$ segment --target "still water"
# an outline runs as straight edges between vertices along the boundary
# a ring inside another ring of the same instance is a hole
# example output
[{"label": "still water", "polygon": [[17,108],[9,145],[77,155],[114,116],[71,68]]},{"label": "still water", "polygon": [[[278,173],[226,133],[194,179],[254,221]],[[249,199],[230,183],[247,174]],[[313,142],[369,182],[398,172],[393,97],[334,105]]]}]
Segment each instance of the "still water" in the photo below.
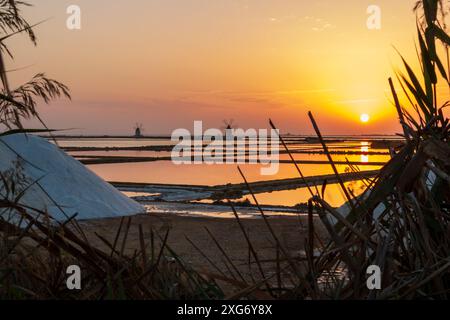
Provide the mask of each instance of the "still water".
[{"label": "still water", "polygon": [[[107,181],[200,185],[222,185],[230,183],[243,183],[242,178],[238,172],[236,164],[200,164],[176,165],[170,161],[154,161],[156,162],[126,163],[88,165],[90,169]],[[327,144],[330,151],[341,152],[351,152],[355,154],[336,154],[332,155],[334,161],[353,161],[368,164],[360,167],[360,170],[374,170],[379,169],[381,165],[370,165],[371,162],[385,162],[389,160],[388,150],[384,149],[372,150],[369,141],[346,141]],[[58,144],[63,147],[110,147],[169,146],[174,144],[168,139],[118,139],[95,138],[91,139],[66,139],[58,140]],[[279,191],[270,193],[258,194],[257,199],[262,204],[291,206],[306,202],[310,196],[307,190],[303,188],[298,190]],[[249,182],[300,177],[293,164],[280,164],[278,172],[274,175],[268,176],[261,175],[261,164],[244,164],[240,166]],[[170,157],[170,151],[134,151],[79,151],[69,153],[75,156],[113,156],[136,157]],[[307,152],[309,153],[293,153],[295,160],[318,161],[327,161],[326,155],[316,153],[322,150],[319,144],[301,142],[288,145],[291,151]],[[299,166],[304,176],[310,176],[332,174],[333,170],[329,164],[301,164]],[[327,185],[325,192],[325,198],[332,206],[338,206],[345,202],[342,191],[338,185]],[[345,184],[357,194],[363,190],[364,184],[358,181]],[[338,171],[342,173],[349,171],[348,165],[337,165]],[[280,154],[280,160],[289,160],[288,154]],[[375,151],[381,154],[367,154],[371,151]]]}]

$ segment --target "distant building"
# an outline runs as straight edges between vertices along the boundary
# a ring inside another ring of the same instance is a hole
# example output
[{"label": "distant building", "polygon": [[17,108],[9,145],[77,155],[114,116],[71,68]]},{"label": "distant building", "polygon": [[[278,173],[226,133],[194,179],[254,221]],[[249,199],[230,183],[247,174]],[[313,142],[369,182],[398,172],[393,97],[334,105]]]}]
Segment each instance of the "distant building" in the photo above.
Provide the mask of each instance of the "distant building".
[{"label": "distant building", "polygon": [[142,132],[143,131],[142,128],[142,124],[136,124],[135,128],[135,132],[134,137],[139,138],[143,137]]}]

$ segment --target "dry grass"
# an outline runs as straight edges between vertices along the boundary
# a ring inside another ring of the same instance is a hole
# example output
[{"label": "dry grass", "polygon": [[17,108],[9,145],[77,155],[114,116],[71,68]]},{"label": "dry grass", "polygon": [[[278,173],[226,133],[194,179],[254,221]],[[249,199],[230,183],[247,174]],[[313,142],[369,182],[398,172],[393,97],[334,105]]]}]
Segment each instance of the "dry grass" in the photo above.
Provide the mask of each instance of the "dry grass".
[{"label": "dry grass", "polygon": [[[365,180],[367,191],[357,198],[344,186],[312,113],[310,119],[348,201],[347,210],[335,210],[323,200],[326,181],[321,188],[307,186],[310,192],[308,229],[304,254],[295,257],[285,248],[253,195],[253,202],[259,209],[272,239],[276,258],[269,262],[276,266],[276,272],[268,274],[262,265],[269,261],[261,261],[237,213],[233,208],[249,249],[249,266],[254,269],[255,278],[250,281],[244,278],[228,256],[225,249],[210,232],[211,239],[223,256],[228,270],[221,276],[202,276],[181,261],[166,243],[168,234],[161,235],[160,247],[156,249],[153,241],[148,245],[141,236],[140,246],[131,257],[124,254],[130,221],[124,219],[113,243],[101,238],[110,250],[102,251],[90,245],[74,218],[61,225],[47,217],[46,213],[20,205],[20,196],[8,197],[15,184],[5,178],[3,184],[9,188],[1,193],[0,210],[12,212],[12,220],[2,214],[0,221],[0,298],[19,299],[187,299],[203,299],[224,298],[224,294],[215,281],[220,280],[234,285],[235,293],[227,298],[317,299],[448,299],[450,294],[450,123],[443,113],[449,102],[438,102],[437,87],[439,80],[449,84],[449,66],[445,69],[437,52],[443,51],[448,56],[449,37],[445,29],[446,1],[424,0],[416,8],[419,13],[418,37],[421,72],[418,76],[403,58],[405,73],[397,72],[400,87],[410,107],[403,106],[393,81],[389,81],[406,144],[398,151],[392,150],[392,158],[375,179]],[[83,267],[85,288],[81,293],[72,294],[66,288],[64,266],[75,261]],[[382,290],[368,290],[366,269],[371,265],[378,265],[382,271]],[[313,214],[318,214],[329,235],[329,241],[323,244],[315,232]],[[18,108],[11,100],[3,72],[6,94],[0,98]],[[295,164],[300,177],[304,178],[300,167]],[[282,141],[289,155],[288,146]]]},{"label": "dry grass", "polygon": [[[110,299],[214,299],[223,298],[223,293],[213,280],[201,276],[180,260],[167,243],[169,231],[160,237],[151,231],[150,243],[145,242],[143,229],[139,227],[140,245],[131,256],[124,254],[131,218],[123,218],[114,240],[112,243],[99,235],[98,236],[108,250],[101,250],[92,246],[74,218],[62,224],[53,221],[44,213],[3,199],[0,203],[0,210],[15,210],[15,216],[8,221],[4,219],[0,220],[0,299],[76,299],[87,300]],[[68,290],[66,268],[72,264],[80,266],[82,273],[82,290]]]},{"label": "dry grass", "polygon": [[[448,299],[450,294],[450,123],[443,110],[449,105],[448,101],[438,102],[437,83],[443,80],[449,88],[449,64],[446,71],[437,52],[443,51],[448,58],[449,37],[445,28],[445,20],[448,7],[446,1],[431,1],[420,1],[417,7],[419,20],[418,28],[419,58],[421,66],[421,74],[417,76],[402,57],[406,75],[398,71],[397,76],[404,95],[410,106],[409,111],[401,103],[393,82],[389,79],[393,100],[403,132],[405,143],[398,151],[391,149],[392,158],[382,169],[376,178],[364,181],[367,187],[366,192],[357,198],[345,186],[338,172],[313,115],[309,113],[310,119],[348,203],[345,209],[335,210],[323,199],[326,183],[320,188],[307,186],[311,196],[309,203],[309,227],[304,256],[292,257],[282,245],[253,194],[253,200],[267,224],[267,228],[272,237],[277,256],[275,263],[280,267],[275,277],[277,281],[275,288],[271,276],[261,274],[268,293],[275,299]],[[367,268],[372,265],[379,266],[382,272],[382,289],[369,291],[367,284]],[[315,232],[312,219],[313,213],[317,213],[328,232],[330,241],[323,245]],[[252,258],[261,273],[260,262],[256,253],[252,251]],[[295,165],[300,177],[306,181],[300,167]],[[287,145],[280,136],[282,144],[291,157]],[[359,169],[348,164],[355,173]],[[250,292],[245,291],[238,297],[243,297]],[[251,240],[246,238],[250,248]]]}]

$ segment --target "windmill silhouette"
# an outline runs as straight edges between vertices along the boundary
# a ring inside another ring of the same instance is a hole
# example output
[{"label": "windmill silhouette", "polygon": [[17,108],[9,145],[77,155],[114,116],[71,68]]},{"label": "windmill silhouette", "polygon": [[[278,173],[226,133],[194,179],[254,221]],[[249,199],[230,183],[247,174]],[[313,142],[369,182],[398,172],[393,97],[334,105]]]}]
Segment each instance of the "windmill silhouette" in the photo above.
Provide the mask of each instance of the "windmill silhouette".
[{"label": "windmill silhouette", "polygon": [[136,138],[140,138],[143,137],[143,133],[142,135],[143,129],[143,125],[140,123],[136,123],[135,128],[135,133],[134,137]]},{"label": "windmill silhouette", "polygon": [[231,119],[227,120],[223,120],[223,124],[225,124],[220,128],[226,133],[228,129],[229,130],[235,129],[237,128],[237,124],[234,121],[234,119]]}]

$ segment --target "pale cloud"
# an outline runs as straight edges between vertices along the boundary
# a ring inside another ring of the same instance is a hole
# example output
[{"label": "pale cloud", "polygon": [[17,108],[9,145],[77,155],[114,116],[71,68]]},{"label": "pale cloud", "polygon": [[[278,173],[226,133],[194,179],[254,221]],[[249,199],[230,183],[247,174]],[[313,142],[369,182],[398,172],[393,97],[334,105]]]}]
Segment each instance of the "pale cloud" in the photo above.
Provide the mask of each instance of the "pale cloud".
[{"label": "pale cloud", "polygon": [[315,32],[320,32],[322,31],[336,29],[336,26],[331,23],[325,19],[320,17],[312,16],[299,16],[293,14],[279,17],[273,16],[267,19],[271,23],[291,23],[293,22],[302,25],[304,28],[309,29]]},{"label": "pale cloud", "polygon": [[311,26],[311,30],[315,32],[319,32],[327,30],[336,29],[336,26],[332,24],[328,21],[324,19],[319,17],[309,16],[304,16],[302,20],[304,21]]},{"label": "pale cloud", "polygon": [[374,102],[379,100],[375,99],[348,99],[350,100],[345,100],[335,101],[336,104],[348,104],[346,105],[355,104],[362,104]]}]

